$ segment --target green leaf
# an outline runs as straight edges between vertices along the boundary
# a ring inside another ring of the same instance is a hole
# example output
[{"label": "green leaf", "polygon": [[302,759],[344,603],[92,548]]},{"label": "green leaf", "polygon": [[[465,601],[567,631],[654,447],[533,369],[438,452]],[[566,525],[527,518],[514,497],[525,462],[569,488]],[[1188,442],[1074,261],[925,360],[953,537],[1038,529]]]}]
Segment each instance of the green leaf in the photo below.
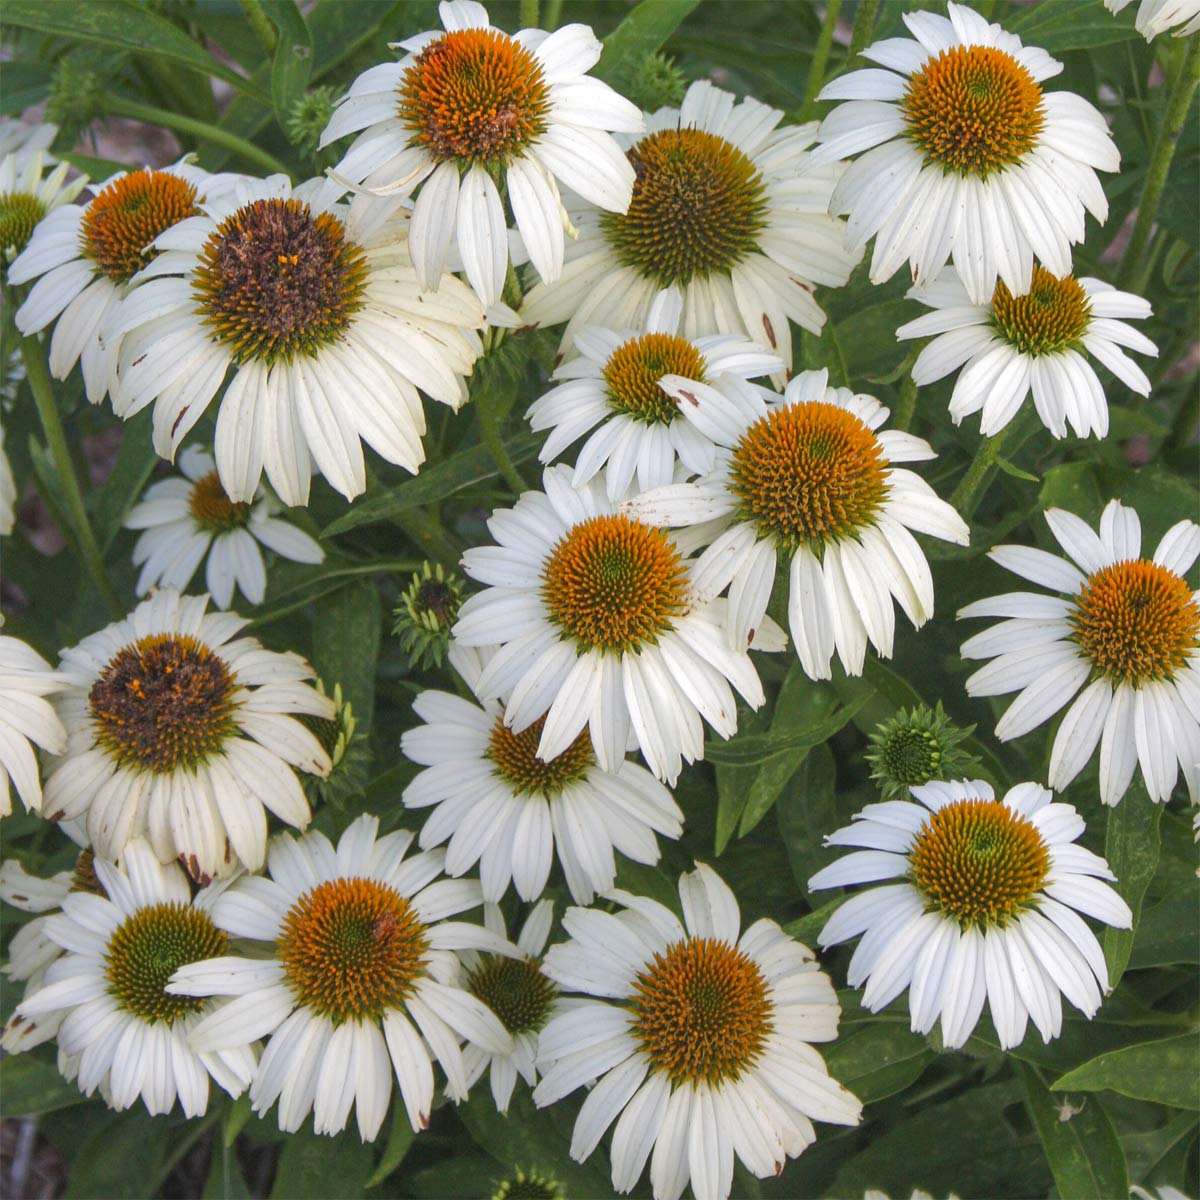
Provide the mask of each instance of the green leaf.
[{"label": "green leaf", "polygon": [[1104,855],[1116,879],[1115,888],[1130,907],[1133,917],[1132,928],[1125,930],[1108,927],[1104,930],[1103,944],[1111,988],[1115,988],[1129,961],[1145,893],[1155,873],[1159,857],[1159,828],[1163,806],[1152,802],[1139,778],[1129,789],[1121,801],[1108,812]]},{"label": "green leaf", "polygon": [[1142,1043],[1098,1056],[1056,1079],[1051,1088],[1056,1091],[1097,1091],[1108,1089],[1133,1098],[1191,1110],[1200,1110],[1200,1042],[1193,1032],[1168,1039]]},{"label": "green leaf", "polygon": [[287,120],[295,101],[305,92],[311,73],[313,64],[313,48],[311,34],[303,16],[294,0],[260,0],[268,17],[276,29],[278,35],[271,69],[271,90],[276,119],[282,127]]},{"label": "green leaf", "polygon": [[1200,964],[1200,918],[1195,895],[1185,891],[1167,897],[1142,912],[1135,931],[1132,952],[1128,964],[1128,969],[1138,969],[1175,964]]},{"label": "green leaf", "polygon": [[0,1116],[5,1118],[36,1115],[85,1103],[87,1099],[75,1085],[66,1081],[53,1063],[44,1061],[30,1053],[7,1057],[0,1068],[2,1083],[0,1090]]},{"label": "green leaf", "polygon": [[373,1167],[373,1150],[371,1145],[360,1140],[357,1130],[351,1127],[336,1137],[318,1136],[305,1127],[285,1137],[271,1193],[272,1200],[327,1200],[331,1197],[347,1200],[363,1195]]},{"label": "green leaf", "polygon": [[313,664],[331,693],[335,684],[340,683],[360,728],[366,733],[370,728],[373,715],[375,674],[382,632],[382,608],[378,591],[373,581],[365,578],[317,601],[314,614]]},{"label": "green leaf", "polygon": [[396,1169],[404,1159],[414,1140],[415,1136],[404,1103],[394,1103],[391,1128],[382,1156],[364,1187],[368,1189],[373,1188],[384,1182]]},{"label": "green leaf", "polygon": [[1064,1117],[1056,1100],[1047,1089],[1038,1071],[1027,1064],[1021,1064],[1020,1071],[1025,1085],[1027,1108],[1038,1132],[1060,1196],[1064,1200],[1089,1200],[1093,1197],[1123,1197],[1129,1195],[1129,1178],[1124,1154],[1111,1121],[1097,1099],[1093,1098]]},{"label": "green leaf", "polygon": [[914,1034],[900,1021],[876,1024],[865,1024],[839,1036],[838,1040],[824,1050],[824,1056],[831,1074],[847,1087],[864,1103],[872,1103],[903,1090],[913,1083],[934,1059],[935,1055],[924,1038]]},{"label": "green leaf", "polygon": [[8,0],[3,9],[4,23],[76,41],[82,41],[154,57],[218,78],[264,102],[268,99],[249,80],[218,61],[171,22],[144,8],[115,0],[91,0],[85,5],[72,0]]},{"label": "green leaf", "polygon": [[811,948],[816,947],[819,933],[848,896],[838,896],[802,917],[783,926],[784,933]]},{"label": "green leaf", "polygon": [[1041,482],[1038,476],[1020,468],[1006,458],[997,455],[995,459],[996,464],[1002,472],[1012,477],[1035,483]]},{"label": "green leaf", "polygon": [[[463,489],[498,476],[499,471],[486,445],[477,445],[454,453],[435,466],[424,470],[416,477],[358,503],[344,515],[328,525],[323,532],[323,537],[339,534],[367,523],[386,521],[411,508],[438,502]],[[543,440],[541,435],[526,431],[505,440],[505,448],[515,465],[534,456]]]},{"label": "green leaf", "polygon": [[832,831],[838,824],[835,797],[835,768],[833,755],[828,746],[820,745],[809,752],[794,780],[794,784],[779,800],[776,811],[780,836],[783,842],[797,887],[810,899],[807,882],[826,862],[819,839],[813,831]]},{"label": "green leaf", "polygon": [[1073,462],[1054,467],[1045,473],[1039,495],[1042,508],[1056,507],[1065,509],[1095,524],[1106,501],[1091,462]]},{"label": "green leaf", "polygon": [[121,1113],[106,1114],[106,1118],[71,1154],[71,1168],[66,1194],[67,1200],[92,1200],[96,1197],[133,1199],[154,1195],[166,1161],[169,1143],[180,1135],[167,1117],[150,1118],[141,1110],[139,1101],[139,1108]]},{"label": "green leaf", "polygon": [[1052,53],[1103,46],[1139,37],[1131,22],[1115,20],[1099,0],[1076,1],[1069,4],[1050,4],[1033,6],[1007,27],[1027,45],[1036,45]]},{"label": "green leaf", "polygon": [[592,74],[620,90],[620,85],[627,84],[633,72],[645,56],[658,50],[688,15],[697,7],[699,0],[642,0],[605,39],[602,55]]},{"label": "green leaf", "polygon": [[236,1154],[232,1146],[225,1143],[222,1138],[214,1142],[207,1179],[201,1200],[250,1200],[252,1194],[241,1171]]},{"label": "green leaf", "polygon": [[852,718],[865,701],[860,699],[844,705],[828,717],[805,728],[778,735],[770,733],[737,737],[728,742],[708,741],[705,746],[705,758],[711,762],[744,765],[764,762],[802,747],[809,748],[825,741],[843,728]]}]

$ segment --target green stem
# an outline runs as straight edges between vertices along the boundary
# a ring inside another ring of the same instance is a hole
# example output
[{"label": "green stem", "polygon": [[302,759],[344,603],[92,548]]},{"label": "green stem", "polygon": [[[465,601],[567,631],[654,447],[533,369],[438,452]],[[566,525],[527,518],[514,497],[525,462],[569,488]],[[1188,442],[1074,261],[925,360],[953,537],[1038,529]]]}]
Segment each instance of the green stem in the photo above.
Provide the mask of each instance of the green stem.
[{"label": "green stem", "polygon": [[827,0],[825,12],[820,32],[812,55],[800,117],[801,121],[810,119],[816,100],[816,96],[822,85],[840,9],[841,0]]},{"label": "green stem", "polygon": [[492,389],[483,388],[474,403],[478,406],[480,433],[504,479],[515,495],[519,495],[528,490],[528,486],[514,465],[503,443],[493,399]]},{"label": "green stem", "polygon": [[901,382],[898,401],[890,422],[890,427],[904,431],[910,430],[915,410],[918,389],[912,377],[910,369]]},{"label": "green stem", "polygon": [[520,0],[519,19],[521,28],[539,28],[539,0]]},{"label": "green stem", "polygon": [[879,4],[879,0],[860,0],[852,31],[849,52],[849,56],[852,60],[869,43]]},{"label": "green stem", "polygon": [[560,18],[562,6],[562,0],[547,0],[544,12],[542,19],[544,24],[540,27],[552,32],[557,26]]},{"label": "green stem", "polygon": [[241,7],[246,19],[269,55],[274,51],[277,40],[277,34],[274,26],[266,15],[259,0],[241,0]]},{"label": "green stem", "polygon": [[136,101],[124,96],[109,96],[106,109],[111,114],[166,127],[222,146],[272,173],[291,174],[289,168],[278,159],[254,144],[217,125]]},{"label": "green stem", "polygon": [[1126,287],[1139,272],[1184,122],[1193,96],[1200,81],[1200,37],[1188,38],[1184,57],[1169,93],[1163,117],[1155,142],[1130,241],[1122,257],[1120,281]]},{"label": "green stem", "polygon": [[948,501],[969,524],[984,490],[988,477],[993,469],[1004,442],[1011,429],[1011,424],[981,442],[971,463]]},{"label": "green stem", "polygon": [[35,337],[24,337],[21,342],[21,351],[27,377],[66,505],[75,541],[87,568],[114,617],[122,617],[126,611],[107,576],[100,551],[85,508],[83,497],[71,458],[45,357]]}]

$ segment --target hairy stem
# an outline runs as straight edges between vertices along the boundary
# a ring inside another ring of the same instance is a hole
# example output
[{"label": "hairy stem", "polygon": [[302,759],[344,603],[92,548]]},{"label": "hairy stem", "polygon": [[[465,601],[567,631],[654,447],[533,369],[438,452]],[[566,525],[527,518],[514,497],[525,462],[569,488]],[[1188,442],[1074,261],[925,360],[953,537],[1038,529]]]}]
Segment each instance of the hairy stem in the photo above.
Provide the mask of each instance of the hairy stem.
[{"label": "hairy stem", "polygon": [[869,44],[880,0],[860,0],[852,31],[848,57],[852,59],[858,54]]},{"label": "hairy stem", "polygon": [[1011,424],[996,432],[994,436],[982,440],[965,474],[949,499],[949,503],[958,511],[965,521],[969,523],[982,495],[989,476],[994,468],[1001,449],[1011,429]]},{"label": "hairy stem", "polygon": [[816,96],[822,85],[840,9],[841,0],[827,0],[824,16],[810,65],[800,117],[802,121],[810,119],[816,102]]},{"label": "hairy stem", "polygon": [[241,8],[255,34],[269,54],[274,51],[277,40],[277,34],[274,26],[266,15],[259,0],[241,0]]},{"label": "hairy stem", "polygon": [[521,28],[539,28],[539,0],[520,0],[519,19]]}]

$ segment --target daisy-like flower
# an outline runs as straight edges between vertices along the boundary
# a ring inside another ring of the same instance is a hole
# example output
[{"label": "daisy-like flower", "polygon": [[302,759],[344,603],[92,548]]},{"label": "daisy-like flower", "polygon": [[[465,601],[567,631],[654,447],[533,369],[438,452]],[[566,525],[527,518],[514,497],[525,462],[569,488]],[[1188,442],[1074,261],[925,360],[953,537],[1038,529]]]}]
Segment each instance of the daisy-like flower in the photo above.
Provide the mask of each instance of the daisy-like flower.
[{"label": "daisy-like flower", "polygon": [[588,73],[603,49],[589,26],[572,23],[552,33],[530,28],[511,36],[491,26],[484,6],[471,0],[443,0],[438,9],[445,30],[424,32],[397,44],[408,53],[397,63],[380,64],[357,77],[320,138],[323,146],[352,132],[362,131],[333,171],[335,176],[379,194],[417,194],[409,234],[409,249],[423,287],[436,290],[453,242],[471,285],[486,307],[500,299],[509,263],[506,211],[497,183],[501,178],[527,253],[544,281],[557,279],[562,269],[567,218],[559,192],[560,183],[604,210],[623,214],[629,205],[635,172],[608,131],[640,132],[645,126],[639,109]]},{"label": "daisy-like flower", "polygon": [[565,269],[556,283],[536,285],[525,299],[521,315],[527,323],[546,325],[568,322],[561,347],[566,353],[579,329],[592,325],[617,330],[643,327],[658,292],[674,286],[683,294],[682,336],[689,339],[717,333],[734,334],[771,347],[791,366],[790,319],[809,331],[820,332],[826,316],[812,296],[815,285],[842,287],[862,254],[845,250],[844,224],[827,213],[841,164],[817,166],[807,153],[816,136],[816,123],[778,128],[784,114],[748,97],[735,105],[733,96],[702,80],[690,86],[680,109],[662,108],[647,119],[648,134],[629,145],[628,158],[637,176],[628,212],[602,213],[589,206],[570,213],[579,235],[568,249]]},{"label": "daisy-like flower", "polygon": [[918,629],[933,613],[933,576],[911,529],[965,546],[970,535],[966,524],[918,475],[892,464],[934,458],[930,444],[905,432],[881,429],[890,412],[873,397],[827,386],[827,371],[802,372],[790,381],[782,397],[762,390],[737,396],[737,404],[711,387],[669,377],[662,384],[680,403],[680,411],[720,448],[713,471],[699,481],[656,489],[624,502],[622,510],[655,524],[682,526],[720,522],[724,529],[697,561],[695,574],[709,595],[729,587],[727,639],[732,648],[742,650],[765,618],[780,556],[789,562],[789,625],[799,661],[811,679],[829,679],[835,649],[847,674],[861,674],[868,640],[884,658],[892,653],[895,620],[893,598]]},{"label": "daisy-like flower", "polygon": [[823,1059],[810,1043],[834,1040],[840,1014],[835,990],[806,947],[786,936],[773,920],[760,919],[742,933],[736,896],[709,867],[701,865],[678,881],[684,923],[662,904],[618,890],[607,897],[625,909],[617,914],[572,907],[562,923],[571,940],[548,950],[543,970],[565,990],[591,996],[550,1019],[539,1038],[539,1068],[544,1072],[533,1098],[541,1107],[598,1078],[576,1119],[571,1158],[586,1160],[615,1119],[611,1153],[613,1187],[624,1194],[636,1185],[651,1151],[650,1179],[655,1200],[677,1200],[690,1180],[696,1200],[719,1200],[730,1195],[735,1154],[756,1177],[773,1176],[815,1139],[814,1120],[853,1126],[861,1120],[861,1102],[829,1075]]},{"label": "daisy-like flower", "polygon": [[1072,806],[1054,802],[1052,793],[1035,782],[1018,784],[999,801],[986,781],[936,781],[911,790],[918,803],[895,800],[865,807],[852,823],[826,838],[826,845],[863,847],[820,871],[809,882],[810,889],[898,880],[851,897],[832,916],[818,939],[823,948],[864,934],[849,963],[848,981],[853,988],[865,984],[862,1004],[871,1011],[880,1011],[908,987],[912,1031],[927,1034],[940,1018],[943,1045],[952,1049],[965,1044],[987,1003],[1002,1049],[1019,1046],[1031,1019],[1045,1043],[1061,1033],[1063,996],[1090,1020],[1109,988],[1104,953],[1079,912],[1117,928],[1130,928],[1133,916],[1122,898],[1102,880],[1114,879],[1105,860],[1075,843],[1086,827]]},{"label": "daisy-like flower", "polygon": [[43,167],[49,162],[40,151],[8,153],[0,161],[0,266],[8,283],[14,284],[20,281],[12,275],[12,262],[28,245],[35,230],[48,214],[71,202],[88,183],[88,178],[82,175],[71,181],[65,181],[70,165],[62,162],[43,178]]},{"label": "daisy-like flower", "polygon": [[[1148,41],[1169,30],[1173,30],[1175,37],[1184,37],[1200,31],[1200,0],[1139,0],[1139,6],[1135,21],[1136,30]],[[1112,13],[1121,12],[1132,0],[1105,0],[1105,7]]]},{"label": "daisy-like flower", "polygon": [[220,481],[231,501],[253,503],[263,469],[286,505],[307,504],[312,464],[348,499],[364,491],[366,480],[362,442],[415,474],[424,458],[425,418],[418,389],[456,409],[468,398],[465,381],[480,350],[481,308],[466,286],[448,277],[436,296],[423,296],[403,241],[409,215],[395,202],[381,202],[358,219],[334,202],[317,202],[317,180],[293,190],[285,176],[240,182],[157,239],[158,255],[108,327],[107,339],[121,339],[116,412],[127,418],[154,401],[154,444],[158,454],[170,459],[229,377],[216,420],[215,455]]},{"label": "daisy-like flower", "polygon": [[947,268],[931,286],[913,288],[908,295],[935,310],[898,328],[899,340],[936,335],[921,351],[911,371],[916,385],[929,384],[961,368],[948,410],[957,425],[966,416],[981,410],[981,433],[990,437],[1009,423],[1032,390],[1037,415],[1055,437],[1066,437],[1068,423],[1079,437],[1107,435],[1110,420],[1104,390],[1084,352],[1096,358],[1133,391],[1149,396],[1151,384],[1144,372],[1121,350],[1122,346],[1157,357],[1156,345],[1125,321],[1150,317],[1150,303],[1093,278],[1057,277],[1036,264],[1029,291],[1015,296],[1001,280],[987,303],[973,305],[954,268]]},{"label": "daisy-like flower", "polygon": [[874,283],[886,282],[907,259],[915,282],[932,283],[951,256],[973,304],[987,304],[1000,277],[1015,296],[1031,290],[1034,255],[1059,278],[1071,273],[1071,245],[1084,240],[1086,211],[1103,223],[1109,210],[1096,170],[1117,171],[1121,158],[1102,114],[1074,92],[1043,92],[1042,82],[1062,72],[1062,63],[951,0],[947,17],[927,12],[905,13],[903,19],[914,39],[894,38],[875,43],[861,53],[882,67],[852,72],[824,87],[818,99],[847,101],[824,118],[815,162],[830,162],[866,151],[844,172],[832,196],[831,212],[849,214],[847,233],[851,248],[858,252],[875,236],[870,276]]},{"label": "daisy-like flower", "polygon": [[638,491],[670,484],[678,460],[690,474],[704,474],[713,467],[715,445],[679,413],[679,402],[659,382],[669,376],[732,393],[731,404],[746,391],[746,381],[782,371],[783,360],[744,338],[725,335],[689,339],[679,334],[683,294],[671,287],[654,299],[643,333],[592,328],[580,330],[573,341],[578,356],[558,367],[551,377],[561,383],[532,404],[526,415],[535,431],[553,430],[539,454],[541,461],[551,462],[584,434],[594,430],[577,454],[573,483],[578,488],[604,470],[607,497],[615,502],[627,493],[636,476]]},{"label": "daisy-like flower", "polygon": [[481,904],[480,886],[474,881],[438,879],[445,856],[439,851],[404,857],[413,835],[403,830],[377,838],[378,818],[365,813],[350,824],[335,848],[322,833],[272,839],[267,878],[243,876],[213,906],[214,921],[232,936],[274,945],[269,959],[229,956],[181,968],[168,988],[175,995],[223,995],[237,997],[192,1030],[192,1048],[211,1053],[270,1037],[249,1092],[254,1111],[263,1112],[279,1100],[278,1124],[285,1133],[297,1130],[313,1110],[315,1132],[333,1134],[345,1128],[352,1105],[363,1141],[375,1139],[388,1108],[394,1072],[414,1132],[427,1127],[434,1091],[432,1057],[441,1062],[452,1094],[465,1096],[468,1089],[460,1038],[495,1054],[513,1054],[513,1040],[493,1012],[462,986],[458,949],[513,953],[515,948],[481,926],[443,919]]},{"label": "daisy-like flower", "polygon": [[[655,776],[673,784],[683,764],[703,757],[703,721],[726,739],[736,731],[737,715],[731,684],[753,708],[764,703],[762,686],[744,647],[731,650],[723,634],[724,602],[698,596],[691,563],[677,541],[658,528],[615,510],[596,479],[578,490],[571,485],[572,469],[561,465],[544,471],[542,492],[526,492],[512,509],[494,511],[488,525],[499,546],[467,549],[463,569],[486,588],[464,602],[452,634],[462,646],[499,648],[483,668],[475,690],[483,702],[504,698],[504,724],[518,736],[546,715],[534,752],[546,764],[573,749],[586,728],[599,766],[609,772],[621,771],[631,734]],[[756,649],[781,649],[784,642],[777,627],[765,620],[755,640]]]},{"label": "daisy-like flower", "polygon": [[67,686],[55,703],[69,733],[66,748],[46,780],[43,809],[53,821],[86,816],[88,839],[100,856],[117,860],[129,839],[143,833],[164,862],[179,856],[194,880],[234,871],[239,861],[252,871],[262,866],[266,850],[266,809],[290,825],[304,828],[311,814],[295,769],[325,776],[331,768],[328,756],[297,716],[333,717],[333,703],[309,685],[313,669],[298,654],[267,652],[256,639],[236,636],[248,621],[234,613],[206,613],[208,596],[184,597],[173,589],[161,589],[127,616],[61,653],[60,670]]},{"label": "daisy-like flower", "polygon": [[197,1052],[189,1045],[189,1036],[200,1020],[221,1007],[219,1003],[167,993],[166,984],[178,967],[222,956],[228,936],[212,922],[212,905],[223,885],[203,890],[193,898],[185,873],[175,864],[161,865],[147,843],[136,838],[125,849],[120,868],[98,857],[93,864],[104,894],[72,892],[61,899],[62,912],[45,919],[45,935],[67,951],[47,968],[42,986],[23,1000],[16,1012],[29,1019],[66,1010],[55,1036],[69,1075],[87,1096],[99,1088],[109,1106],[122,1111],[141,1097],[150,1116],[171,1112],[177,1098],[186,1117],[202,1115],[207,1107],[210,1077],[235,1098],[248,1086],[255,1070],[255,1052],[249,1045],[215,1052]]},{"label": "daisy-like flower", "polygon": [[42,791],[35,746],[51,754],[61,754],[67,747],[67,731],[51,703],[44,698],[68,687],[68,678],[53,669],[35,650],[17,638],[0,633],[0,816],[8,816],[12,810],[10,780],[27,810],[39,810],[42,804]]},{"label": "daisy-like flower", "polygon": [[[437,807],[420,832],[420,846],[426,849],[447,842],[446,872],[458,877],[479,863],[484,897],[499,902],[511,880],[522,899],[535,900],[545,888],[555,856],[561,864],[573,900],[584,905],[613,886],[616,874],[615,849],[636,861],[652,865],[660,859],[655,833],[676,839],[682,831],[682,815],[668,790],[640,765],[621,759],[612,771],[599,767],[587,728],[582,728],[561,752],[544,760],[536,755],[547,719],[541,716],[518,733],[508,726],[506,709],[495,698],[477,704],[441,691],[424,691],[414,702],[414,712],[427,723],[402,735],[401,746],[404,755],[426,767],[403,792],[403,803],[410,808]],[[480,687],[481,658],[453,646],[450,659],[471,689]]]},{"label": "daisy-like flower", "polygon": [[281,506],[259,487],[252,502],[230,500],[220,482],[212,455],[198,447],[187,447],[178,459],[183,478],[164,479],[149,486],[141,502],[132,508],[125,521],[125,528],[144,530],[134,547],[133,564],[142,568],[137,583],[138,596],[161,584],[184,590],[207,555],[206,584],[217,608],[229,609],[236,587],[251,604],[261,604],[267,584],[260,543],[287,560],[304,563],[320,563],[325,553],[313,537],[277,516]]},{"label": "daisy-like flower", "polygon": [[37,279],[14,319],[22,334],[33,334],[56,322],[50,342],[49,365],[53,377],[64,380],[78,361],[81,365],[87,397],[94,404],[115,391],[117,359],[115,342],[102,336],[114,309],[130,289],[130,283],[155,257],[154,240],[163,232],[200,211],[198,206],[210,188],[226,186],[229,177],[212,176],[185,160],[161,170],[151,168],[114,175],[95,189],[93,198],[85,204],[59,207],[39,224],[28,244],[9,270],[9,283],[20,284]]},{"label": "daisy-like flower", "polygon": [[1100,745],[1100,795],[1104,804],[1115,805],[1123,796],[1139,763],[1148,793],[1154,801],[1165,801],[1174,789],[1180,767],[1193,803],[1200,801],[1200,594],[1194,593],[1185,578],[1200,552],[1200,524],[1183,519],[1166,532],[1150,560],[1142,557],[1140,522],[1136,511],[1113,499],[1104,510],[1098,535],[1081,518],[1054,508],[1045,513],[1050,530],[1071,561],[1029,546],[996,546],[988,556],[1006,569],[1056,594],[1018,591],[977,601],[960,610],[958,617],[1001,617],[1005,620],[963,643],[963,657],[993,659],[966,681],[971,696],[1019,694],[996,725],[996,737],[1005,742],[1031,731],[1070,703],[1054,739],[1048,778],[1051,788],[1063,789],[1078,775]]},{"label": "daisy-like flower", "polygon": [[[541,958],[553,924],[553,902],[544,899],[533,906],[515,943],[521,955],[515,956],[464,951],[459,955],[466,973],[464,986],[496,1015],[514,1040],[512,1053],[494,1053],[474,1044],[464,1047],[463,1055],[467,1081],[472,1087],[487,1068],[492,1095],[498,1112],[506,1113],[518,1074],[531,1088],[537,1084],[536,1062],[538,1034],[554,1014],[568,1007],[559,998],[556,986],[542,971]],[[500,938],[508,940],[501,909],[490,903],[485,906],[485,925]]]}]

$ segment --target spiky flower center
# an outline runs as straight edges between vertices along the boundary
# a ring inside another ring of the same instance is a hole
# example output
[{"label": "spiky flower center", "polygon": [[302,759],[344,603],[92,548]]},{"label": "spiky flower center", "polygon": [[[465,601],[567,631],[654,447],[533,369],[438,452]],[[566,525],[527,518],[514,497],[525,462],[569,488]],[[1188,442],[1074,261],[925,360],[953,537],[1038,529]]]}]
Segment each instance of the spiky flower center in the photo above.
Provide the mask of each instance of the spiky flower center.
[{"label": "spiky flower center", "polygon": [[620,262],[665,287],[729,271],[757,249],[758,236],[766,226],[767,203],[765,183],[751,159],[726,139],[697,129],[668,129],[647,135],[627,153],[636,175],[630,206],[625,214],[603,213],[600,221]]},{"label": "spiky flower center", "polygon": [[586,777],[595,761],[589,733],[586,727],[569,747],[556,757],[547,761],[538,758],[536,753],[546,718],[542,717],[519,733],[515,733],[505,725],[501,715],[493,727],[486,753],[495,771],[516,794],[549,798],[559,795],[570,784]]},{"label": "spiky flower center", "polygon": [[1023,354],[1035,356],[1059,352],[1075,344],[1086,332],[1091,320],[1091,305],[1088,296],[1073,276],[1058,278],[1040,266],[1035,266],[1029,293],[1014,297],[1002,280],[998,281],[992,301],[994,326],[1001,336]]},{"label": "spiky flower center", "polygon": [[620,514],[593,517],[573,527],[552,549],[544,565],[542,591],[550,619],[584,651],[595,648],[616,653],[633,650],[655,642],[684,613],[687,575],[682,557],[664,532]]},{"label": "spiky flower center", "polygon": [[930,730],[909,727],[895,729],[880,750],[881,763],[890,779],[908,785],[919,785],[938,777],[943,755],[938,739]]},{"label": "spiky flower center", "polygon": [[934,55],[911,77],[899,107],[907,123],[908,135],[930,163],[960,174],[984,177],[1021,160],[1037,145],[1045,120],[1041,89],[1028,70],[1007,52],[985,46],[958,46]]},{"label": "spiky flower center", "polygon": [[145,1022],[171,1024],[188,1014],[201,1011],[208,1002],[205,998],[166,994],[165,988],[172,975],[182,966],[220,956],[226,952],[227,936],[215,926],[207,914],[187,904],[172,902],[140,909],[123,922],[112,935],[105,954],[105,970],[109,993],[121,1008]]},{"label": "spiky flower center", "polygon": [[314,213],[308,204],[294,199],[265,199],[245,205],[223,221],[207,239],[193,277],[193,292],[203,320],[217,341],[228,347],[236,364],[258,359],[270,366],[280,361],[290,363],[298,356],[314,357],[324,348],[340,340],[355,313],[363,307],[367,268],[364,250],[348,239],[345,224],[331,213]]},{"label": "spiky flower center", "polygon": [[669,424],[677,417],[677,403],[659,385],[659,380],[668,375],[675,375],[699,382],[705,382],[705,359],[690,341],[678,336],[659,333],[649,333],[623,343],[610,357],[602,371],[607,398],[611,409],[647,424]]},{"label": "spiky flower center", "polygon": [[174,173],[149,169],[129,173],[102,189],[84,211],[80,232],[82,254],[97,264],[107,277],[117,283],[125,283],[143,269],[158,255],[152,244],[159,235],[186,218],[199,214],[196,187]]},{"label": "spiky flower center", "polygon": [[490,1008],[511,1034],[538,1032],[547,1021],[557,990],[552,982],[541,972],[539,960],[488,955],[475,970],[467,975],[467,989]]},{"label": "spiky flower center", "polygon": [[888,493],[886,462],[876,435],[858,416],[834,404],[821,401],[777,406],[746,430],[732,454],[730,486],[740,503],[744,519],[754,521],[790,553],[807,542],[819,544],[847,537],[872,524]]},{"label": "spiky flower center", "polygon": [[553,1178],[536,1174],[528,1174],[518,1168],[514,1177],[504,1180],[493,1194],[491,1200],[566,1200],[566,1194],[561,1184]]},{"label": "spiky flower center", "polygon": [[402,1007],[425,970],[429,944],[425,925],[419,920],[409,900],[391,887],[375,880],[357,877],[337,879],[320,884],[300,897],[286,915],[276,949],[296,1001],[337,1025],[349,1020],[380,1020],[387,1010]]},{"label": "spiky flower center", "polygon": [[956,919],[963,926],[1002,926],[1028,906],[1049,873],[1050,853],[1037,827],[999,801],[968,798],[951,803],[934,812],[913,843],[910,855],[912,879],[931,907]]},{"label": "spiky flower center", "polygon": [[89,706],[96,740],[120,766],[165,773],[197,766],[219,751],[227,739],[236,735],[235,708],[236,676],[207,645],[188,634],[156,634],[124,647],[111,659],[89,690]]},{"label": "spiky flower center", "polygon": [[251,504],[244,502],[232,502],[221,484],[218,473],[214,470],[195,481],[188,499],[188,505],[191,516],[204,529],[217,534],[246,526],[250,520]]},{"label": "spiky flower center", "polygon": [[0,193],[0,250],[6,257],[13,258],[24,249],[37,225],[46,214],[46,206],[37,196],[22,192]]},{"label": "spiky flower center", "polygon": [[1123,683],[1139,687],[1152,681],[1173,679],[1200,647],[1200,608],[1184,578],[1150,560],[1130,560],[1107,566],[1089,577],[1077,596],[1072,620],[1075,640],[1096,669],[1116,685]]},{"label": "spiky flower center", "polygon": [[715,1084],[736,1080],[757,1061],[773,1028],[773,1007],[764,977],[756,963],[737,946],[713,939],[692,937],[676,943],[656,955],[635,979],[632,998],[631,1030],[655,1070],[667,1073],[674,1083]]},{"label": "spiky flower center", "polygon": [[545,132],[550,111],[549,89],[537,58],[509,35],[493,29],[470,28],[445,33],[423,49],[405,73],[398,89],[398,117],[413,133],[412,141],[425,147],[436,159],[504,165]]}]

